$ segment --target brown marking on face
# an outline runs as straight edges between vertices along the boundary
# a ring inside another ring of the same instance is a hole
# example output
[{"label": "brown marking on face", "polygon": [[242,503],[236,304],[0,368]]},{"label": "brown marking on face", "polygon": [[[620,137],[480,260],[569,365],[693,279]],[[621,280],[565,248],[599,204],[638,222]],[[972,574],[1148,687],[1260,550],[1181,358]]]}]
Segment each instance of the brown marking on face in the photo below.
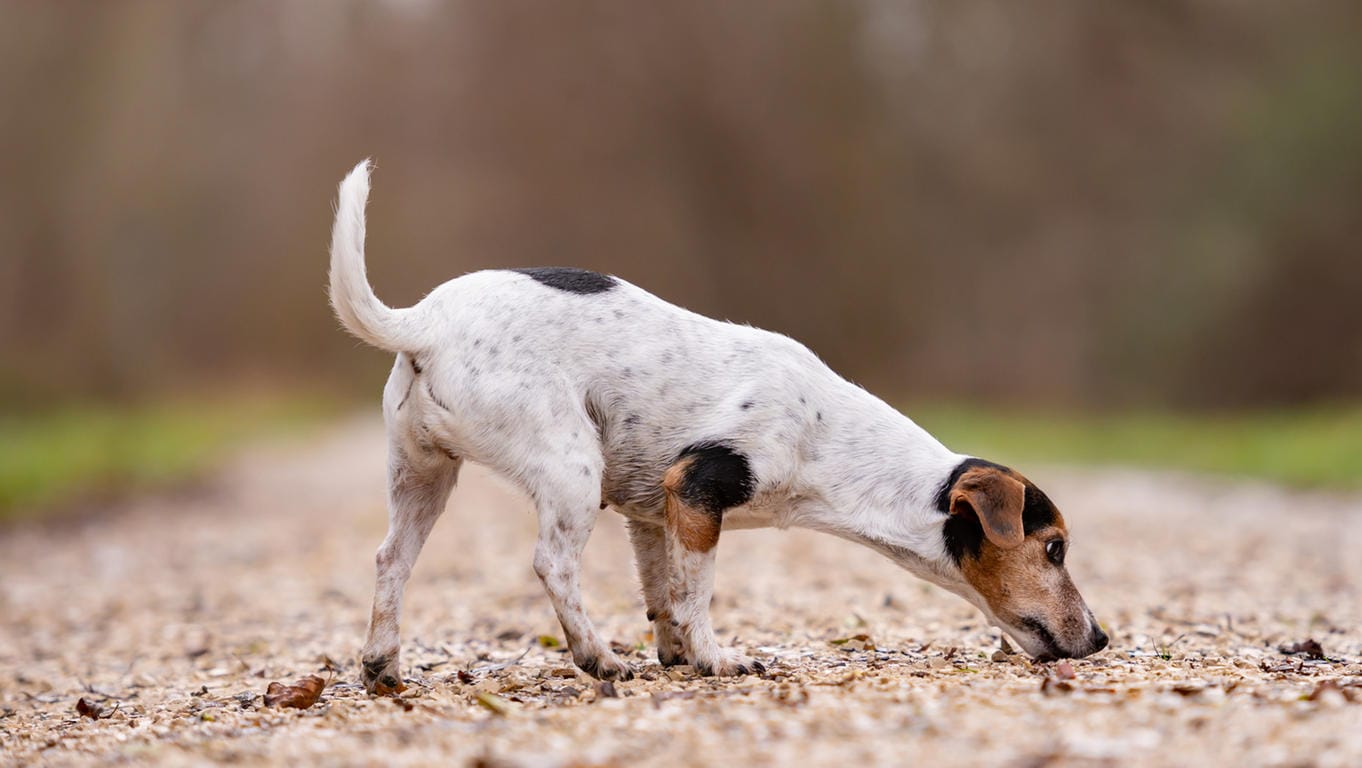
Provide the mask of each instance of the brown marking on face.
[{"label": "brown marking on face", "polygon": [[952,488],[950,494],[950,514],[975,514],[982,525],[986,538],[996,546],[1005,549],[1021,546],[1025,537],[1022,516],[1025,500],[1026,482],[1016,472],[993,467],[975,467],[963,473]]},{"label": "brown marking on face", "polygon": [[711,514],[686,504],[681,498],[681,490],[693,458],[686,456],[667,470],[662,483],[665,494],[665,517],[669,532],[686,549],[695,552],[707,552],[717,545],[721,523]]},{"label": "brown marking on face", "polygon": [[1088,645],[1091,622],[1087,606],[1064,567],[1050,562],[1046,552],[1047,544],[1056,539],[1068,539],[1063,517],[1056,510],[1054,524],[1032,532],[1020,545],[1005,550],[985,539],[976,558],[965,558],[960,565],[964,577],[984,599],[996,617],[1009,626],[1022,627],[1037,621],[1059,646],[1055,651],[1057,655],[1070,655]]}]

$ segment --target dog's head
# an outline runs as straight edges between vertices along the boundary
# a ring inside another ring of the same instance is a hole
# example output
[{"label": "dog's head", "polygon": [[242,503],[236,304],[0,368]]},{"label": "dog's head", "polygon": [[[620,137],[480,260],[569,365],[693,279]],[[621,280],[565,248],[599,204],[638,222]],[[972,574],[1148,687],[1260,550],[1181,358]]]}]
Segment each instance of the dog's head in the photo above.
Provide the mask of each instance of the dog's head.
[{"label": "dog's head", "polygon": [[977,598],[976,603],[1031,655],[1044,660],[1063,657],[1081,658],[1105,648],[1108,641],[1064,567],[1069,537],[1062,516],[1046,495],[1025,478],[1009,468],[972,458],[955,469],[938,498],[938,508],[948,514],[943,531],[946,548],[965,582]]}]

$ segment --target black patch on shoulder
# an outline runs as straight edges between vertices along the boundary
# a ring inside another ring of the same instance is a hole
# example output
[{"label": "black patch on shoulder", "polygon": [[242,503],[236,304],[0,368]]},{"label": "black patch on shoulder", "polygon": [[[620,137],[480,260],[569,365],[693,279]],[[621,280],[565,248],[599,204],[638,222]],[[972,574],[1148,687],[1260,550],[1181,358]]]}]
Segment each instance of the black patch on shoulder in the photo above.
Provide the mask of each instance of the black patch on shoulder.
[{"label": "black patch on shoulder", "polygon": [[[937,494],[936,506],[939,511],[949,516],[944,526],[943,535],[949,553],[958,565],[966,555],[977,559],[985,537],[980,522],[973,515],[950,515],[950,491],[965,472],[975,468],[989,468],[1010,472],[1008,467],[981,459],[971,458],[962,462],[953,471]],[[1028,481],[1025,485],[1023,516],[1023,532],[1027,535],[1053,524],[1056,512],[1054,505],[1045,493]]]},{"label": "black patch on shoulder", "polygon": [[515,268],[511,271],[526,275],[547,286],[571,293],[585,295],[605,292],[619,284],[615,277],[583,269],[564,267]]},{"label": "black patch on shoulder", "polygon": [[706,442],[689,446],[681,452],[678,460],[691,459],[678,493],[682,501],[688,505],[720,517],[725,510],[745,504],[752,498],[755,490],[755,481],[746,457],[729,446],[719,443]]}]

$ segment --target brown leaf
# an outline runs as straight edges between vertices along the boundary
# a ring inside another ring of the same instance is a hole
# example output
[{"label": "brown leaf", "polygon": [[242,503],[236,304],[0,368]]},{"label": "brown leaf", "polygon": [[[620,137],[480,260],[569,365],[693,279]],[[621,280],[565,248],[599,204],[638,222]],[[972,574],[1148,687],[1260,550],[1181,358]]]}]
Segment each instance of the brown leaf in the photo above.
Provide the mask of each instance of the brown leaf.
[{"label": "brown leaf", "polygon": [[1054,695],[1062,693],[1067,693],[1073,690],[1073,686],[1070,682],[1059,681],[1052,677],[1047,677],[1042,680],[1041,688],[1041,692],[1046,695]]},{"label": "brown leaf", "polygon": [[1059,680],[1075,680],[1076,674],[1070,662],[1066,661],[1061,661],[1052,667],[1052,673],[1055,678]]},{"label": "brown leaf", "polygon": [[293,685],[286,686],[278,682],[270,682],[264,697],[264,704],[268,707],[280,706],[301,709],[306,709],[312,706],[318,701],[325,686],[325,682],[322,678],[315,675],[310,675],[296,681]]},{"label": "brown leaf", "polygon": [[1326,658],[1322,647],[1315,639],[1311,638],[1300,642],[1284,645],[1278,647],[1279,652],[1289,655],[1306,655],[1309,659],[1321,660]]},{"label": "brown leaf", "polygon": [[872,651],[876,650],[875,643],[868,634],[863,633],[859,633],[849,637],[830,640],[830,644],[843,647],[844,650],[864,650]]},{"label": "brown leaf", "polygon": [[90,701],[83,697],[80,697],[76,705],[76,712],[82,716],[95,720],[108,718],[112,715],[112,711],[107,708]]},{"label": "brown leaf", "polygon": [[405,691],[407,687],[403,681],[398,680],[395,686],[391,686],[387,685],[381,681],[376,682],[374,686],[374,693],[379,696],[395,696]]},{"label": "brown leaf", "polygon": [[1319,682],[1314,689],[1306,698],[1310,701],[1317,701],[1331,693],[1336,694],[1337,697],[1349,702],[1353,702],[1362,699],[1352,686],[1341,686],[1337,680],[1330,679]]}]

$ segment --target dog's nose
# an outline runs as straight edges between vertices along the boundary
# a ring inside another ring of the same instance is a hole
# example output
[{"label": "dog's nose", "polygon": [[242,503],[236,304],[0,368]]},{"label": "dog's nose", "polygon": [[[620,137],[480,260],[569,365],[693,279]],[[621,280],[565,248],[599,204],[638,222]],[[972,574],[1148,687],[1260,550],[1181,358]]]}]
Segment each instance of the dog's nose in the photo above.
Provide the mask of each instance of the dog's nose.
[{"label": "dog's nose", "polygon": [[1093,626],[1092,653],[1095,653],[1107,647],[1109,641],[1109,637],[1098,625],[1094,624]]}]

